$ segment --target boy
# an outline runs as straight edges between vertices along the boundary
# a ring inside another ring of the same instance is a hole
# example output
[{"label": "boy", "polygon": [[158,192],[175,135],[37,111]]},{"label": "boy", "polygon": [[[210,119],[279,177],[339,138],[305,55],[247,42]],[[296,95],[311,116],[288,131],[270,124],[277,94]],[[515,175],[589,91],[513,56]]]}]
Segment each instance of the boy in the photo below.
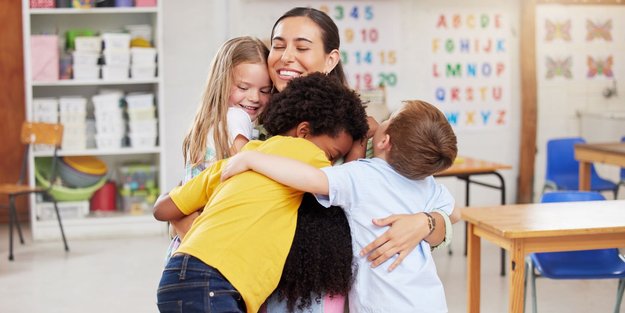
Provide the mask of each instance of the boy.
[{"label": "boy", "polygon": [[[424,204],[431,232],[435,226],[434,220],[429,213],[434,209],[441,209],[451,216],[455,202],[445,187],[436,183],[432,175],[451,166],[457,154],[457,144],[455,134],[444,116],[437,108],[423,101],[406,101],[405,106],[388,120],[380,124],[373,137],[374,159],[362,159],[337,166],[318,169],[294,160],[255,152],[241,153],[230,159],[222,173],[224,179],[248,169],[261,173],[286,185],[315,194],[319,202],[324,206],[335,205],[343,207],[346,212],[352,233],[354,252],[359,251],[385,230],[371,224],[372,217],[388,214],[413,214],[416,203]],[[372,268],[367,264],[365,257],[357,257],[358,270],[355,283],[349,295],[350,312],[447,312],[443,287],[437,275],[428,242],[422,241],[415,253],[410,253],[394,272],[387,272],[382,267]],[[295,177],[290,173],[299,173]]]},{"label": "boy", "polygon": [[[259,307],[277,286],[295,231],[298,207],[304,193],[280,184],[258,173],[247,172],[220,184],[221,171],[225,163],[223,159],[217,162],[181,187],[176,188],[155,204],[154,215],[157,220],[168,221],[177,220],[203,207],[203,211],[183,237],[181,245],[164,270],[157,294],[159,311],[172,312],[181,309],[200,312],[257,312]],[[265,127],[271,134],[281,134],[263,142],[251,141],[242,149],[283,156],[298,160],[315,167],[324,167],[347,153],[355,141],[364,137],[368,129],[365,111],[358,96],[340,83],[322,74],[313,74],[292,81],[281,93],[274,95],[263,118]]]}]

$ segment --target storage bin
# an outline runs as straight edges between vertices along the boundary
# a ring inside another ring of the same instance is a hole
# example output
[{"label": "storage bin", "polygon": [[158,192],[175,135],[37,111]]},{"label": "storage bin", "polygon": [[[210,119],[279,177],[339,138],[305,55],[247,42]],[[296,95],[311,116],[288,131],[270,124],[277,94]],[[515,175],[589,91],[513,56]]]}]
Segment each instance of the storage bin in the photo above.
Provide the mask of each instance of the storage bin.
[{"label": "storage bin", "polygon": [[134,6],[133,0],[115,0],[115,6],[118,7],[130,7]]},{"label": "storage bin", "polygon": [[125,125],[122,119],[115,122],[109,121],[105,122],[101,122],[97,121],[96,124],[96,128],[97,134],[105,136],[111,136],[119,138],[123,137],[125,133]]},{"label": "storage bin", "polygon": [[98,65],[74,65],[73,70],[73,79],[78,80],[95,80],[100,78],[100,66]]},{"label": "storage bin", "polygon": [[128,124],[130,133],[138,135],[141,134],[156,136],[158,133],[157,128],[158,124],[156,119],[151,119],[153,120],[147,119],[149,120],[129,121]]},{"label": "storage bin", "polygon": [[125,80],[129,78],[129,67],[127,66],[111,65],[103,65],[102,68],[102,79],[105,80]]},{"label": "storage bin", "polygon": [[[82,218],[86,217],[89,213],[89,201],[72,201],[70,202],[57,202],[57,207],[62,219],[73,219]],[[53,202],[41,202],[36,204],[36,216],[38,220],[51,220],[56,219],[56,215]]]},{"label": "storage bin", "polygon": [[125,98],[127,105],[129,109],[139,109],[154,108],[154,93],[129,93]]},{"label": "storage bin", "polygon": [[135,6],[140,7],[154,7],[157,5],[157,1],[155,0],[135,0]]},{"label": "storage bin", "polygon": [[[152,27],[148,24],[142,24],[138,25],[125,25],[124,28],[131,36],[131,40],[140,39],[138,38],[148,41],[148,42],[152,40]],[[132,45],[132,41],[131,41],[131,45]]]},{"label": "storage bin", "polygon": [[131,78],[134,79],[151,79],[156,77],[156,65],[133,65],[135,64],[131,65]]},{"label": "storage bin", "polygon": [[156,135],[140,133],[129,133],[130,143],[131,147],[136,148],[151,148],[156,146],[157,135],[156,137]]},{"label": "storage bin", "polygon": [[72,2],[72,6],[75,8],[80,8],[84,9],[86,8],[90,8],[94,7],[95,0],[73,0]]},{"label": "storage bin", "polygon": [[88,52],[100,53],[102,50],[102,38],[98,36],[78,36],[73,39],[74,43],[75,51]]},{"label": "storage bin", "polygon": [[57,98],[33,98],[33,121],[37,122],[54,123],[58,123],[59,114],[58,109],[59,104]]},{"label": "storage bin", "polygon": [[[96,31],[92,29],[69,29],[66,33],[66,50],[87,50],[96,51],[100,52],[102,50],[101,43],[101,38],[98,37]],[[98,45],[94,45],[93,42],[89,43],[89,46],[82,46],[77,49],[75,40],[79,37],[94,37],[98,38]]]},{"label": "storage bin", "polygon": [[55,35],[31,35],[30,41],[31,49],[31,73],[33,81],[57,81],[59,78],[59,58],[58,37]]},{"label": "storage bin", "polygon": [[106,65],[117,66],[123,66],[128,67],[130,64],[130,52],[126,50],[117,50],[105,49],[103,54],[104,56],[104,62]]},{"label": "storage bin", "polygon": [[123,50],[127,51],[130,47],[130,34],[124,33],[103,33],[101,36],[104,43],[104,50]]},{"label": "storage bin", "polygon": [[[73,113],[69,114],[61,114],[59,119],[61,124],[64,124],[65,128],[64,129],[64,134],[66,129],[68,134],[69,132],[70,134],[70,130],[67,128],[72,126],[69,125],[82,125],[82,124],[86,125],[85,120],[86,122],[86,114],[81,114]],[[83,131],[85,130],[80,130],[72,129],[71,131]]]},{"label": "storage bin", "polygon": [[157,185],[157,176],[158,172],[156,166],[147,164],[132,164],[119,167],[119,177],[118,182],[121,186],[121,190],[126,190],[131,192],[135,192],[139,190],[147,190],[154,189]]},{"label": "storage bin", "polygon": [[96,140],[96,145],[98,149],[118,149],[122,147],[123,136],[116,135],[102,134],[96,134],[95,138]]},{"label": "storage bin", "polygon": [[155,119],[155,110],[154,106],[149,108],[142,108],[134,109],[128,108],[127,111],[129,122],[131,121],[150,120]]},{"label": "storage bin", "polygon": [[94,105],[95,111],[109,111],[114,110],[116,111],[121,109],[121,101],[124,93],[102,93],[100,94],[94,95],[91,99]]},{"label": "storage bin", "polygon": [[130,49],[131,61],[133,65],[142,66],[154,66],[156,62],[156,48],[148,48],[134,47]]},{"label": "storage bin", "polygon": [[30,0],[30,8],[55,8],[55,1],[53,0]]},{"label": "storage bin", "polygon": [[68,114],[79,114],[86,115],[87,98],[78,96],[65,96],[59,98],[59,108],[61,115]]},{"label": "storage bin", "polygon": [[77,50],[72,53],[72,58],[74,66],[75,65],[84,65],[97,66],[98,64],[98,60],[100,56],[100,53],[95,51],[87,50]]}]

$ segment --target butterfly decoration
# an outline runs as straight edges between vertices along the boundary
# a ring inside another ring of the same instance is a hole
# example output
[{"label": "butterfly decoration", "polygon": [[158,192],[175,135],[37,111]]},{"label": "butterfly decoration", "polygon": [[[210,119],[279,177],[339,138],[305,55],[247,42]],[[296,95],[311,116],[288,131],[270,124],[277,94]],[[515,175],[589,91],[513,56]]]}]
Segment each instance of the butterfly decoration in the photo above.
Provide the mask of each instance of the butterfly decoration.
[{"label": "butterfly decoration", "polygon": [[546,36],[545,41],[549,42],[559,38],[565,41],[571,41],[570,30],[571,32],[571,20],[569,19],[564,22],[553,22],[547,19],[545,22]]},{"label": "butterfly decoration", "polygon": [[561,76],[567,78],[572,78],[571,65],[572,67],[572,59],[570,56],[564,59],[555,59],[550,57],[546,57],[546,66],[547,70],[546,77],[547,79],[551,79],[556,76]]},{"label": "butterfly decoration", "polygon": [[613,73],[612,69],[613,63],[613,58],[614,57],[610,56],[605,59],[596,59],[588,56],[587,60],[588,70],[587,77],[590,78],[597,76],[602,75],[606,77],[613,77]]},{"label": "butterfly decoration", "polygon": [[586,22],[586,26],[587,32],[586,41],[591,41],[595,39],[603,39],[606,41],[612,41],[611,31],[612,29],[612,19],[609,19],[603,23],[598,22],[594,23],[588,19]]}]

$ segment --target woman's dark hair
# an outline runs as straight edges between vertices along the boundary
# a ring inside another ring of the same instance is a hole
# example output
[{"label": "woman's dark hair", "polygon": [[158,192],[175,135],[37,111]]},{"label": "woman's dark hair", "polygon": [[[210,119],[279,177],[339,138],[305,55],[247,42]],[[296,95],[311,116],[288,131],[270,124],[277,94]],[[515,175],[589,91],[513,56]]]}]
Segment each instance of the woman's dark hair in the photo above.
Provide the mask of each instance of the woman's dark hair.
[{"label": "woman's dark hair", "polygon": [[[319,26],[325,53],[327,54],[335,49],[339,50],[340,46],[340,39],[338,27],[330,17],[325,13],[316,9],[308,7],[295,7],[284,14],[276,21],[272,29],[270,39],[273,38],[275,28],[282,20],[291,17],[307,17]],[[333,70],[328,75],[336,78],[347,87],[347,81],[340,58],[339,61]]]},{"label": "woman's dark hair", "polygon": [[342,84],[335,78],[319,73],[312,73],[306,76],[293,79],[282,92],[274,94],[261,118],[263,125],[270,135],[276,135],[283,134],[294,128],[301,122],[310,122],[310,134],[314,136],[322,135],[337,136],[341,131],[345,131],[356,141],[365,137],[368,130],[366,118],[366,113],[358,94]]},{"label": "woman's dark hair", "polygon": [[283,270],[279,284],[274,292],[280,300],[286,300],[288,312],[292,312],[296,309],[302,310],[310,306],[313,301],[318,301],[325,295],[347,295],[353,281],[353,255],[350,229],[344,211],[339,207],[323,208],[312,195],[307,193],[304,197],[298,212],[297,226],[293,242]]}]

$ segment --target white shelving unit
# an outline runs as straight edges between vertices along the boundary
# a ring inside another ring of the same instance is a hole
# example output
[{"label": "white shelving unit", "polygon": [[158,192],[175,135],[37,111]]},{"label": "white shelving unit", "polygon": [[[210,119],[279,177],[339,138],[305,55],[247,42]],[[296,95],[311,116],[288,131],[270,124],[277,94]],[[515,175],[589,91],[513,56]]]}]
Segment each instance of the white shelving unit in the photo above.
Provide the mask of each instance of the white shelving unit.
[{"label": "white shelving unit", "polygon": [[[158,169],[158,183],[161,190],[165,180],[165,154],[162,148],[164,129],[164,99],[163,84],[162,1],[157,1],[157,7],[105,8],[77,9],[69,8],[40,9],[36,8],[30,9],[29,0],[23,0],[23,32],[26,106],[26,116],[29,121],[33,115],[33,98],[42,97],[81,96],[89,98],[97,93],[100,88],[109,88],[120,89],[126,92],[153,92],[155,96],[158,125],[158,146],[151,148],[138,148],[126,147],[115,149],[59,150],[60,156],[78,156],[83,155],[96,156],[108,164],[110,178],[117,178],[117,167],[131,161],[154,164]],[[89,28],[104,32],[121,30],[123,25],[148,24],[152,26],[153,42],[157,50],[157,78],[140,80],[128,79],[110,81],[100,80],[62,80],[47,82],[32,81],[30,39],[31,34],[57,33],[61,38],[68,29]],[[86,217],[63,220],[66,235],[70,238],[87,238],[154,234],[165,233],[166,229],[163,223],[156,222],[148,211],[141,215],[119,212],[111,214],[90,214]],[[38,201],[36,196],[30,198],[31,218],[31,227],[35,241],[60,238],[60,234],[56,220],[38,220],[36,212]],[[31,151],[29,162],[29,183],[35,185],[35,158],[52,156],[52,151]]]}]

